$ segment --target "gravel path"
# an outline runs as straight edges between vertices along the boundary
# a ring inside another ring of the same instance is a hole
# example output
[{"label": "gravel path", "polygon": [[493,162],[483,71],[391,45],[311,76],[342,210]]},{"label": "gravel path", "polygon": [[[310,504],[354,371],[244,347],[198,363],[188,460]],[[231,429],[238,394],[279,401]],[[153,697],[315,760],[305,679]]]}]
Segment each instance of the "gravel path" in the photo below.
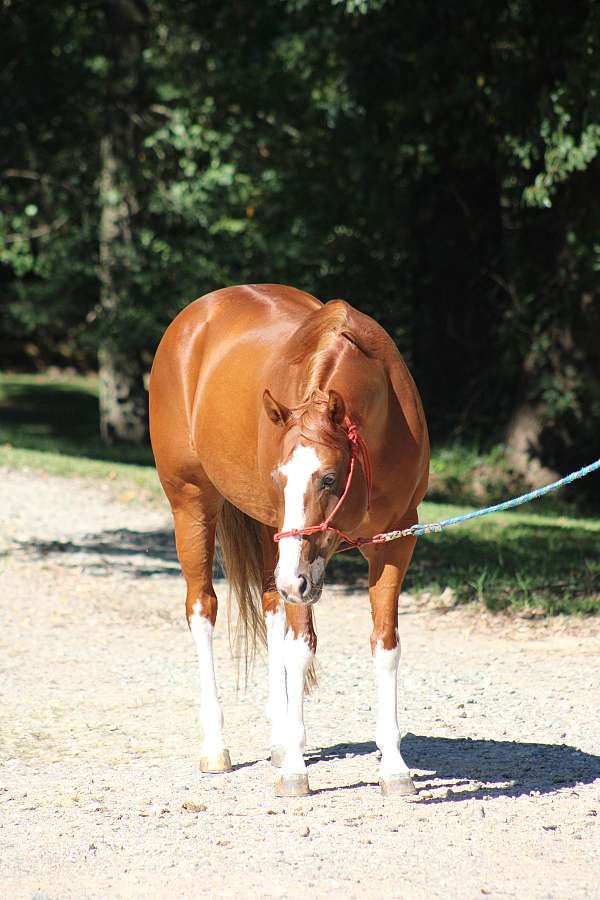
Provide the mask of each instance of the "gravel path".
[{"label": "gravel path", "polygon": [[425,604],[403,597],[400,627],[403,645],[400,702],[404,756],[416,775],[418,798],[383,800],[377,785],[378,762],[374,744],[374,686],[370,663],[368,603],[362,593],[330,588],[317,607],[320,688],[306,703],[312,797],[274,799],[265,717],[266,683],[264,662],[259,658],[247,689],[237,691],[224,620],[216,638],[218,674],[234,773],[218,776],[199,775],[195,653],[183,616],[183,585],[176,562],[167,509],[104,483],[2,470],[0,494],[0,897],[12,898],[378,897],[421,898],[597,898],[600,893],[600,624],[493,619],[477,610],[446,610],[440,599]]}]

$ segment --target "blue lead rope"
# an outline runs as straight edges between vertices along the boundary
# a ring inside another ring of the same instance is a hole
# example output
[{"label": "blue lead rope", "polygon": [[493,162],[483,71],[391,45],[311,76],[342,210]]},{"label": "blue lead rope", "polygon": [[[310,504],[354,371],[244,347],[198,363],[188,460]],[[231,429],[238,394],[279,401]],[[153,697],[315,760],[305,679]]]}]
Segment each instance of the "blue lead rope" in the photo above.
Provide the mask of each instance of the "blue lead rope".
[{"label": "blue lead rope", "polygon": [[440,532],[445,528],[479,517],[513,508],[545,495],[563,486],[583,477],[600,468],[600,458],[596,461],[552,483],[509,500],[473,512],[444,519],[437,523],[416,524],[399,532],[390,532],[390,534],[396,534],[400,537],[409,533],[415,536],[420,536],[430,533]]}]

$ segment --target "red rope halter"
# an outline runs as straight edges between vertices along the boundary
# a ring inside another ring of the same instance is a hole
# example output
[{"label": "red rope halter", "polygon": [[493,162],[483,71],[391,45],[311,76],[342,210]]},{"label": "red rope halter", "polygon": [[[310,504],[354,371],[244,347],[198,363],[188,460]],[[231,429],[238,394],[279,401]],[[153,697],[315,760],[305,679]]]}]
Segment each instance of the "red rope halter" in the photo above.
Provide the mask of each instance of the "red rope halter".
[{"label": "red rope halter", "polygon": [[289,531],[276,533],[273,537],[274,542],[279,542],[282,538],[306,536],[319,532],[331,531],[335,533],[350,545],[347,549],[360,546],[375,540],[359,538],[355,540],[345,533],[331,524],[333,519],[343,504],[350,489],[359,452],[367,486],[367,494],[368,498],[367,509],[370,509],[372,490],[372,472],[367,445],[356,427],[346,415],[343,423],[347,429],[347,433],[350,444],[351,453],[345,486],[343,492],[333,510],[320,524],[300,529],[290,529]]}]

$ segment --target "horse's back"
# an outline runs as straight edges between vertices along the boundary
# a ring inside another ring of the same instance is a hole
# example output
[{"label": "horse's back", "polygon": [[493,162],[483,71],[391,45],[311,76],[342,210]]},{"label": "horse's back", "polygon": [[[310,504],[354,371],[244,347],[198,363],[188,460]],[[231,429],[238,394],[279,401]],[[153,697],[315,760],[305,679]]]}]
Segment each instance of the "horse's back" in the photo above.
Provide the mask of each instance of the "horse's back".
[{"label": "horse's back", "polygon": [[251,284],[226,287],[209,293],[189,303],[175,318],[165,333],[165,337],[171,329],[177,329],[183,326],[189,327],[192,323],[200,324],[207,320],[225,319],[231,321],[242,315],[258,321],[285,315],[301,319],[303,309],[304,315],[323,305],[314,296],[290,286],[273,284]]}]

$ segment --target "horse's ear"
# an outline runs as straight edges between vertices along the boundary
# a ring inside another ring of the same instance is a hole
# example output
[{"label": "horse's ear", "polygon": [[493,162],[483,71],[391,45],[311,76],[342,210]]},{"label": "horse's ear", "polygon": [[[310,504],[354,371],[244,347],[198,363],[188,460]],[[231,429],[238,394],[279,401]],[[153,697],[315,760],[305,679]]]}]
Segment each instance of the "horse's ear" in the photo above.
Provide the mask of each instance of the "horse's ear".
[{"label": "horse's ear", "polygon": [[263,393],[263,402],[265,410],[270,420],[277,425],[285,425],[287,422],[291,413],[290,409],[275,400],[266,388]]},{"label": "horse's ear", "polygon": [[344,421],[345,415],[345,404],[341,395],[336,390],[329,390],[327,410],[330,421],[335,425],[339,425]]}]

